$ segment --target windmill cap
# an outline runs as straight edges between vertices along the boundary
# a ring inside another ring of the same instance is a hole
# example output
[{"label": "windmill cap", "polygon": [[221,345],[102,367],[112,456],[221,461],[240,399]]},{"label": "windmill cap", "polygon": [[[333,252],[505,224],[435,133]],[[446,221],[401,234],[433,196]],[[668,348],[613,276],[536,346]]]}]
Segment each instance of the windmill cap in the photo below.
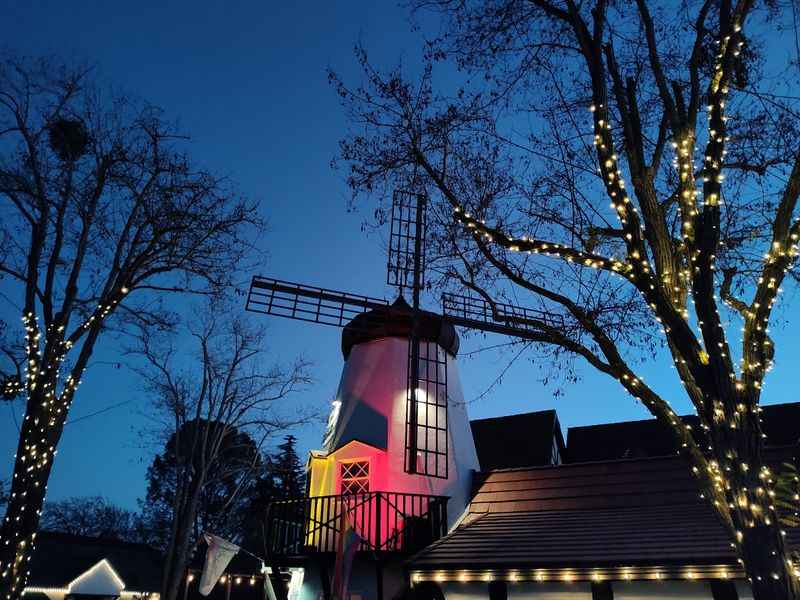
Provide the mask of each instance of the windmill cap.
[{"label": "windmill cap", "polygon": [[[342,335],[342,353],[346,361],[353,347],[358,344],[389,337],[409,338],[411,334],[413,310],[401,295],[393,304],[384,308],[374,309],[356,316],[345,326]],[[459,347],[459,338],[454,326],[440,315],[426,311],[420,311],[418,329],[420,339],[436,343],[453,356],[457,355]]]}]

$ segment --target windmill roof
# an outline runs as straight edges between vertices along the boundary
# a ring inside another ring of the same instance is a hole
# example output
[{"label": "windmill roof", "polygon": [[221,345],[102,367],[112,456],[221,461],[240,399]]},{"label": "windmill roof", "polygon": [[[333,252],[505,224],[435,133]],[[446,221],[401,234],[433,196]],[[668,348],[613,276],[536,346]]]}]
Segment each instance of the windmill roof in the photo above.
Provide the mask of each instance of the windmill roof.
[{"label": "windmill roof", "polygon": [[[413,310],[400,295],[392,305],[371,310],[356,316],[345,326],[342,335],[342,352],[346,361],[354,345],[383,338],[392,337],[408,338],[411,334]],[[426,311],[419,311],[418,332],[420,339],[436,343],[453,356],[457,354],[459,347],[459,338],[454,326],[440,315]]]}]

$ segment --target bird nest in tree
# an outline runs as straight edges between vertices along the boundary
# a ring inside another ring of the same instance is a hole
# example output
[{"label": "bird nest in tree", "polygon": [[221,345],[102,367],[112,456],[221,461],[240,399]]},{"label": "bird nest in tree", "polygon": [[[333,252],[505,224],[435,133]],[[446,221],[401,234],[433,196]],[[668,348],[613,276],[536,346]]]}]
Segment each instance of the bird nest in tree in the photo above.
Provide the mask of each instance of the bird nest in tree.
[{"label": "bird nest in tree", "polygon": [[64,118],[55,121],[49,128],[49,139],[51,148],[62,161],[74,161],[80,158],[86,151],[89,141],[89,137],[84,125],[80,120]]}]

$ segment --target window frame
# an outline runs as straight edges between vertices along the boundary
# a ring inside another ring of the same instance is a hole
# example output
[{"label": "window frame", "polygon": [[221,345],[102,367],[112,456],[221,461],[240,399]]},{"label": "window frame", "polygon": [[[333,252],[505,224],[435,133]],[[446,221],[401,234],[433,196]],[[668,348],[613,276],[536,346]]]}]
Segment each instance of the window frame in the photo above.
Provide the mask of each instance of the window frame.
[{"label": "window frame", "polygon": [[[371,457],[363,457],[361,458],[356,458],[340,460],[338,462],[337,476],[338,490],[339,495],[353,495],[370,493],[372,491],[371,478],[372,472]],[[362,477],[349,478],[345,480],[344,474],[344,470],[347,465],[351,465],[357,463],[366,463],[366,476]],[[344,492],[345,481],[352,482],[366,480],[366,490],[358,492]]]}]

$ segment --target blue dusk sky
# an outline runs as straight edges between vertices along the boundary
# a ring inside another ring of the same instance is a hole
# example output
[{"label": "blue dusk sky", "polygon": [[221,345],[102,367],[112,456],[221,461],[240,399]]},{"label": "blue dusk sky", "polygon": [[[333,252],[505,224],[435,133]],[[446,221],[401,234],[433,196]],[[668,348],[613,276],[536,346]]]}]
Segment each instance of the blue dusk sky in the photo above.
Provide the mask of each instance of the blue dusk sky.
[{"label": "blue dusk sky", "polygon": [[[260,243],[270,257],[259,271],[264,275],[391,299],[392,291],[385,283],[385,236],[363,233],[361,226],[374,207],[364,204],[351,213],[342,174],[328,166],[347,127],[345,115],[325,75],[330,65],[349,83],[361,81],[352,46],[360,39],[377,65],[394,66],[400,59],[412,72],[418,65],[424,31],[414,31],[404,8],[379,0],[336,2],[191,2],[178,0],[126,2],[59,2],[0,0],[5,47],[30,55],[51,54],[96,64],[98,77],[165,109],[192,136],[191,153],[202,164],[233,179],[242,193],[258,201],[271,229]],[[72,420],[115,406],[100,415],[67,425],[48,490],[51,501],[74,495],[101,495],[132,509],[145,490],[145,471],[156,449],[145,432],[150,425],[147,400],[135,375],[122,365],[112,343],[102,344],[72,407]],[[582,367],[582,380],[555,396],[555,389],[540,382],[547,368],[523,356],[504,373],[501,383],[487,396],[469,403],[472,419],[556,407],[563,427],[648,417],[647,412],[608,377]],[[288,409],[312,407],[325,414],[338,385],[342,362],[338,329],[279,319],[269,320],[269,350],[276,360],[289,362],[300,354],[313,363],[314,385],[292,399]],[[462,340],[460,371],[467,401],[475,399],[505,370],[513,354],[491,351],[470,356],[476,349],[502,341],[491,337],[473,336]],[[776,365],[765,388],[764,403],[794,402],[800,343],[788,328],[775,331]],[[22,405],[0,404],[0,479],[10,477]],[[641,367],[641,374],[681,412],[690,411],[669,360]],[[321,421],[296,432],[303,451],[319,446],[323,425]],[[798,300],[790,288],[782,299],[786,305]],[[436,298],[425,298],[428,307],[436,307]]]}]

